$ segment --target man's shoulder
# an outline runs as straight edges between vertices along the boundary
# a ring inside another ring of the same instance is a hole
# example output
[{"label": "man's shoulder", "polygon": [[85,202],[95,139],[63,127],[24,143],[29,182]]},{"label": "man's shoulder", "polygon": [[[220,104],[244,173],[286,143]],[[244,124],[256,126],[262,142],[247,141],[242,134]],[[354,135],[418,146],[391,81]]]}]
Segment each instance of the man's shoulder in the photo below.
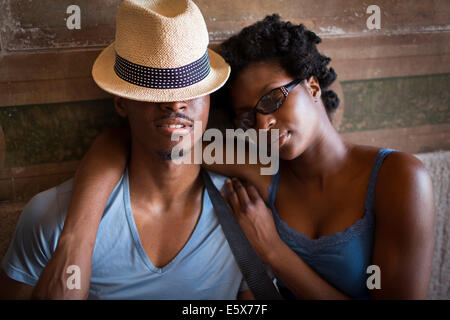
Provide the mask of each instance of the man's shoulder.
[{"label": "man's shoulder", "polygon": [[62,222],[69,205],[71,196],[73,179],[69,179],[61,184],[36,194],[26,205],[21,215],[22,219],[26,219],[28,222],[32,222],[34,223],[38,221],[42,224],[43,223],[48,224],[46,223]]},{"label": "man's shoulder", "polygon": [[43,210],[43,209],[54,204],[59,205],[66,200],[70,200],[70,196],[72,191],[72,187],[73,179],[69,179],[61,184],[41,192],[35,195],[28,203],[26,207],[28,208],[30,207],[39,211]]}]

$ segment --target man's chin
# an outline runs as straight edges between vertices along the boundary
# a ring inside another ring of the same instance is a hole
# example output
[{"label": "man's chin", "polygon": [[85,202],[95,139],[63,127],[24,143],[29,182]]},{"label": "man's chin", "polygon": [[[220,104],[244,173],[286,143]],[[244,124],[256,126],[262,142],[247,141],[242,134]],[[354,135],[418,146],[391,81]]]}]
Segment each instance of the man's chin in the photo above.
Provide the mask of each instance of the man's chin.
[{"label": "man's chin", "polygon": [[178,152],[180,153],[173,153],[173,150],[171,149],[165,149],[167,150],[163,150],[157,151],[157,155],[163,160],[165,161],[176,160],[183,158],[187,156],[191,153],[191,149],[183,149]]},{"label": "man's chin", "polygon": [[162,160],[166,161],[173,160],[172,154],[171,151],[158,151],[157,154],[160,158]]}]

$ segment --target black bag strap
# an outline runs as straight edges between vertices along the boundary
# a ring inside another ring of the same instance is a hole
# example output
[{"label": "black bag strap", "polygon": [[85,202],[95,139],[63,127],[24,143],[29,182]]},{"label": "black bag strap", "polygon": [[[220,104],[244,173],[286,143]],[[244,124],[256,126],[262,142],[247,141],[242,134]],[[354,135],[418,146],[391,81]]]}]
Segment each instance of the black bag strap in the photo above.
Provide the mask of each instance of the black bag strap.
[{"label": "black bag strap", "polygon": [[272,281],[267,274],[266,270],[263,263],[256,253],[246,237],[239,224],[220,193],[212,181],[210,175],[206,170],[202,169],[202,174],[206,189],[212,202],[217,217],[230,246],[231,250],[246,281],[253,295],[256,300],[281,300],[281,297]]}]

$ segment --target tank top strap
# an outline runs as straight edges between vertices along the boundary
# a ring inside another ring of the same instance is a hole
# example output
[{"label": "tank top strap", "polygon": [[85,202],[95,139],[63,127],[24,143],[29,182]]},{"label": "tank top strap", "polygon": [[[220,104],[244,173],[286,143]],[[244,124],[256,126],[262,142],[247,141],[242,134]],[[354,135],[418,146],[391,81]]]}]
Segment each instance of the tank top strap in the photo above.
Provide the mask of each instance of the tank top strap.
[{"label": "tank top strap", "polygon": [[375,194],[375,187],[379,171],[386,157],[391,153],[397,151],[393,149],[380,149],[376,157],[375,157],[373,166],[370,177],[369,183],[367,189],[367,193],[365,201],[365,208],[370,214],[373,210]]},{"label": "tank top strap", "polygon": [[[393,149],[380,149],[377,155],[374,160],[373,168],[372,169],[368,186],[367,191],[365,202],[365,209],[372,213],[373,210],[374,199],[375,193],[375,186],[379,171],[386,157],[391,153],[397,151]],[[282,167],[280,162],[279,170],[276,174],[272,176],[271,183],[269,187],[269,194],[267,202],[269,208],[273,209],[275,202],[281,177],[281,173]]]},{"label": "tank top strap", "polygon": [[271,183],[269,187],[269,193],[267,203],[268,207],[272,209],[274,208],[276,198],[278,190],[278,188],[281,176],[281,162],[280,160],[279,168],[278,172],[274,175],[273,175],[271,179]]}]

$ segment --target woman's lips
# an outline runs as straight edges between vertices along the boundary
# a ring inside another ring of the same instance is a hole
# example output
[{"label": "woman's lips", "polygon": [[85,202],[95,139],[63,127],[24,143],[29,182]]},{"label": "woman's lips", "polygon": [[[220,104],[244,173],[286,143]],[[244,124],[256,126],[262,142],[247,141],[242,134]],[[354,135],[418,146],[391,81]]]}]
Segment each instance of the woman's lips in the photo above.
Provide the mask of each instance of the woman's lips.
[{"label": "woman's lips", "polygon": [[280,134],[279,139],[279,148],[280,148],[290,139],[291,133],[289,132],[284,132]]},{"label": "woman's lips", "polygon": [[[278,142],[279,146],[277,147],[281,148],[290,138],[291,134],[289,131],[283,131],[279,134],[278,138]],[[277,138],[275,137],[274,137],[271,139],[270,140],[272,144],[275,143],[275,142]]]}]

